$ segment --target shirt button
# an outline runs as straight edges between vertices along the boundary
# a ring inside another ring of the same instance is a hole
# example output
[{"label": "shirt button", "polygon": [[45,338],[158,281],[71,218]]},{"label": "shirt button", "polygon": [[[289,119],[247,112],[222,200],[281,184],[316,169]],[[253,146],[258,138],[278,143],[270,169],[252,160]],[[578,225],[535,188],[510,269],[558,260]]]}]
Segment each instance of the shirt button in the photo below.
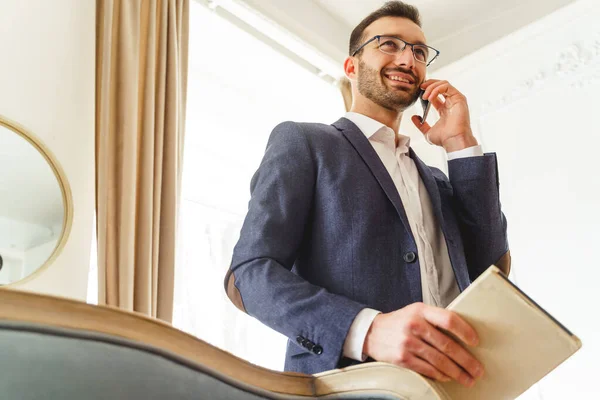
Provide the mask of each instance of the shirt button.
[{"label": "shirt button", "polygon": [[413,252],[411,251],[404,254],[403,258],[406,263],[413,263],[417,259],[417,255]]}]

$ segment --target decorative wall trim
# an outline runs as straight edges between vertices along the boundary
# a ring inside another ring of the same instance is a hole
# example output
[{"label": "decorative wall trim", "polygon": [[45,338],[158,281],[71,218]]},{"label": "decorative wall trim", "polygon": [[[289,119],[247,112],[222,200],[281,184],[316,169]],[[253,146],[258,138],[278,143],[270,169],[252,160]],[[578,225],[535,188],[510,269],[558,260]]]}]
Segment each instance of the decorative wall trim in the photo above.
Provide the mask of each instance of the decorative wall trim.
[{"label": "decorative wall trim", "polygon": [[563,81],[571,89],[579,89],[600,82],[600,31],[587,40],[579,40],[573,43],[558,53],[553,63],[543,68],[533,75],[517,84],[513,89],[500,97],[486,102],[482,104],[480,116],[499,110],[517,101],[527,97],[531,94],[548,86],[555,81]]}]

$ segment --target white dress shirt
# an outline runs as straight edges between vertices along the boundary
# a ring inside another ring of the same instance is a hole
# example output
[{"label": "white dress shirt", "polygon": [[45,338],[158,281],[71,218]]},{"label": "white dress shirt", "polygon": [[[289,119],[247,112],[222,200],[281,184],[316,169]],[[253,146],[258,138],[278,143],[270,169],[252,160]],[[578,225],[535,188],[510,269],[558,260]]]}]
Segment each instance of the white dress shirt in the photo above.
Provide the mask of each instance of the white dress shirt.
[{"label": "white dress shirt", "polygon": [[[358,113],[348,112],[345,117],[354,123],[365,135],[380,158],[398,190],[416,245],[420,266],[423,303],[444,308],[460,293],[451,264],[444,235],[434,213],[429,195],[420,177],[415,164],[408,154],[410,141],[408,136],[400,135],[396,146],[396,135],[393,130],[377,121]],[[367,358],[362,352],[366,335],[376,315],[381,312],[366,307],[357,316],[352,324],[344,344],[344,356],[361,361]],[[483,155],[482,147],[478,145],[448,154],[448,160]]]}]

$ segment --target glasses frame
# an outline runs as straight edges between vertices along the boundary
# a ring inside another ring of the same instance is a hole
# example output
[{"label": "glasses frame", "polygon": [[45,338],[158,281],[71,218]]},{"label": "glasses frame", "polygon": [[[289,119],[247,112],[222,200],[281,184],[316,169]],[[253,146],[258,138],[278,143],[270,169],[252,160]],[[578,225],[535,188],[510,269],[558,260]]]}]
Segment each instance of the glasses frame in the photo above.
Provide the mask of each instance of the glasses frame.
[{"label": "glasses frame", "polygon": [[[410,43],[400,38],[395,36],[383,35],[376,35],[364,43],[358,48],[354,51],[352,55],[353,57],[368,44],[376,40],[378,41],[378,50],[387,55],[391,55],[380,50],[380,38],[391,38],[396,39],[404,43],[404,46],[400,52],[401,54],[406,48],[406,46],[410,46],[412,51],[413,57],[417,62],[424,64],[427,66],[431,65],[437,58],[440,54],[440,51],[430,46],[422,44],[416,44]],[[435,55],[429,62],[425,62],[418,60],[415,56],[414,50],[414,46],[424,46],[433,51]]]}]

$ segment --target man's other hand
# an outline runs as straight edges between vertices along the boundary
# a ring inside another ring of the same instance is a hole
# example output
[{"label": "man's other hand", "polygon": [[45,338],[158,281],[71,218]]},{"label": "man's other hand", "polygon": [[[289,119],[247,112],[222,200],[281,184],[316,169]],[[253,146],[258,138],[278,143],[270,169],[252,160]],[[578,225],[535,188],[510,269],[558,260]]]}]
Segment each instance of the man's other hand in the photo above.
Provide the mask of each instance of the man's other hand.
[{"label": "man's other hand", "polygon": [[449,381],[453,379],[465,386],[470,387],[474,385],[476,379],[483,376],[483,366],[461,345],[440,330],[440,328],[452,334],[466,344],[474,347],[480,342],[475,330],[456,314],[448,310],[419,303],[415,303],[393,312],[385,314],[380,314],[374,319],[365,339],[363,353],[376,360],[390,363],[410,369],[428,377],[442,381]]}]

